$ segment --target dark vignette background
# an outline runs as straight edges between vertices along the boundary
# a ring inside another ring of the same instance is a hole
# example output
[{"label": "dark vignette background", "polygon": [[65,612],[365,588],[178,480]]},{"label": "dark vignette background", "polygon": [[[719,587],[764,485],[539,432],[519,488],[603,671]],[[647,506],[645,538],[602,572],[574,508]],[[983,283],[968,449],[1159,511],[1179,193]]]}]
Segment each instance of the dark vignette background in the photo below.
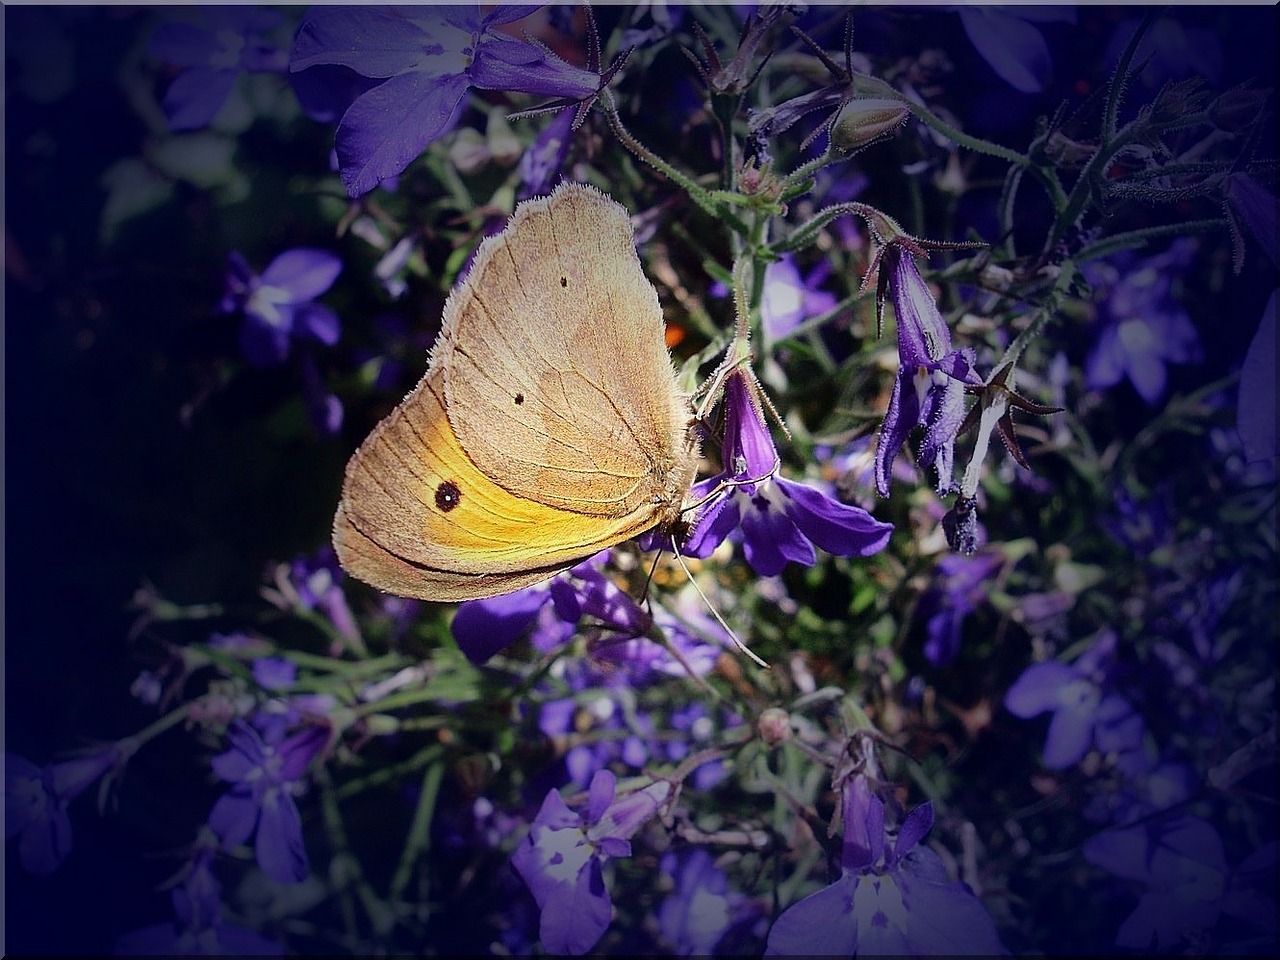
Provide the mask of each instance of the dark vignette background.
[{"label": "dark vignette background", "polygon": [[[117,738],[141,727],[155,716],[127,695],[142,663],[129,647],[130,599],[146,578],[179,603],[224,598],[232,610],[253,604],[267,564],[314,548],[331,515],[343,463],[360,427],[329,443],[301,442],[287,425],[298,383],[280,370],[241,374],[225,387],[208,381],[211,358],[234,354],[234,326],[213,316],[224,255],[233,245],[255,253],[308,243],[333,247],[305,206],[272,208],[272,218],[227,224],[196,188],[133,226],[108,253],[97,245],[105,169],[118,158],[135,155],[146,135],[114,80],[118,59],[137,46],[142,19],[134,9],[100,9],[76,28],[94,41],[79,43],[74,88],[54,104],[35,103],[14,90],[14,61],[6,47],[5,155],[5,748],[43,764],[92,733]],[[190,825],[205,815],[215,791],[183,736],[175,735],[139,755],[130,766],[116,809],[99,819],[87,794],[73,805],[74,853],[53,877],[33,878],[6,857],[6,935],[10,954],[102,954],[120,933],[168,918],[168,903],[154,891],[172,862],[152,855],[188,842]],[[1218,31],[1230,75],[1274,77],[1275,11],[1256,7],[1185,12]],[[302,123],[255,175],[264,193],[298,168],[316,172],[329,148],[329,130]],[[1210,365],[1239,357],[1270,290],[1257,284],[1237,286],[1232,302],[1219,305],[1224,319],[1243,318],[1206,346]],[[957,59],[957,72],[988,77],[991,118],[1007,117],[1010,95],[964,43],[938,36]],[[1088,8],[1076,43],[1096,43],[1129,8]],[[983,133],[1019,146],[1026,137],[994,122]],[[4,8],[6,39],[33,8]],[[265,410],[282,419],[278,429],[244,429]],[[178,414],[194,404],[190,425]],[[187,785],[208,783],[204,796]],[[874,29],[859,40],[876,43]]]}]

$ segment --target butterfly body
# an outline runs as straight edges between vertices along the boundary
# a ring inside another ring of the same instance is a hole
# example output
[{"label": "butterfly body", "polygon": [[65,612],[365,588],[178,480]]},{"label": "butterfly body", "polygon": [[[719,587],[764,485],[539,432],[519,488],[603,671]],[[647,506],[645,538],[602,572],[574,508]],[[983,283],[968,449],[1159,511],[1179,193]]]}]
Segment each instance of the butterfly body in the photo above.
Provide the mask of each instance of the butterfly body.
[{"label": "butterfly body", "polygon": [[390,593],[432,600],[459,600],[502,594],[543,580],[600,550],[677,519],[697,469],[698,451],[688,399],[678,386],[665,344],[661,308],[636,254],[632,227],[625,209],[591,187],[567,183],[547,198],[521,203],[503,233],[482,242],[469,275],[447,300],[442,328],[422,380],[356,451],[348,465],[333,529],[339,560],[352,575]]}]

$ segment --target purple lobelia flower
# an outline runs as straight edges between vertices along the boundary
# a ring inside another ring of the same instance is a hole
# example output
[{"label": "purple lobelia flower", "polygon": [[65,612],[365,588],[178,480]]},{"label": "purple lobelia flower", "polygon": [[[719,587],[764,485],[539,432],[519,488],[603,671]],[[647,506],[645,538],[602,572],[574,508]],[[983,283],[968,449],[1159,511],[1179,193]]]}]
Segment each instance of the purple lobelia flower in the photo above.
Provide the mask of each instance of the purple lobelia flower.
[{"label": "purple lobelia flower", "polygon": [[[339,122],[335,141],[340,173],[351,197],[360,196],[401,171],[427,147],[453,127],[468,88],[528,93],[582,101],[592,98],[613,73],[602,74],[568,64],[538,42],[517,39],[497,29],[531,14],[538,6],[498,5],[482,15],[480,7],[313,7],[304,18],[297,33],[290,63],[295,76],[316,68],[333,77],[341,66],[372,83],[349,91],[356,94]],[[305,87],[297,88],[304,104],[311,98]]]},{"label": "purple lobelia flower", "polygon": [[689,496],[698,501],[724,486],[729,488],[700,513],[681,552],[700,558],[708,557],[731,532],[738,531],[748,564],[761,576],[777,576],[789,561],[811,566],[816,560],[814,545],[837,556],[867,556],[880,550],[887,544],[893,525],[876,520],[863,509],[843,503],[810,486],[776,476],[779,458],[761,411],[754,379],[740,368],[726,377],[725,392],[726,423],[722,455],[724,473],[695,484]]},{"label": "purple lobelia flower", "polygon": [[766,342],[771,343],[787,336],[803,321],[831,310],[838,303],[835,295],[818,287],[830,272],[830,264],[824,259],[803,278],[791,255],[783,253],[782,258],[766,266],[760,309]]},{"label": "purple lobelia flower", "polygon": [[881,496],[888,496],[893,463],[915,425],[923,425],[926,431],[920,450],[920,461],[936,471],[939,494],[951,491],[955,438],[965,418],[965,384],[982,384],[973,369],[974,359],[971,349],[953,349],[947,325],[914,260],[917,253],[902,237],[884,246],[879,256],[880,286],[886,290],[895,308],[900,365],[882,427],[876,455],[876,487]]},{"label": "purple lobelia flower", "polygon": [[17,840],[19,859],[25,870],[38,875],[52,874],[71,852],[71,826],[67,805],[106,773],[124,762],[127,751],[115,744],[96,752],[41,768],[19,755],[6,753],[4,757],[5,835],[6,842]]},{"label": "purple lobelia flower", "polygon": [[1091,389],[1106,389],[1127,378],[1146,403],[1154,406],[1166,391],[1167,365],[1198,362],[1201,352],[1196,331],[1174,291],[1174,281],[1187,270],[1198,246],[1193,238],[1179,238],[1162,254],[1139,260],[1127,251],[1106,261],[1085,264],[1081,270],[1093,288],[1093,299],[1101,328],[1100,337],[1086,360],[1085,381]]},{"label": "purple lobelia flower", "polygon": [[1144,725],[1141,717],[1123,697],[1107,689],[1108,662],[1115,649],[1116,634],[1105,630],[1089,649],[1072,665],[1053,661],[1031,664],[1006,692],[1005,706],[1014,714],[1025,719],[1049,712],[1052,716],[1044,749],[1043,763],[1051,769],[1063,769],[1081,760],[1094,743],[1103,753],[1136,754],[1142,741]]},{"label": "purple lobelia flower", "polygon": [[250,930],[227,923],[222,916],[221,886],[212,870],[217,842],[207,831],[196,843],[194,855],[181,874],[183,880],[172,889],[171,897],[175,920],[132,931],[118,938],[114,953],[119,956],[229,955],[258,956],[276,956],[284,954],[281,945]]},{"label": "purple lobelia flower", "polygon": [[193,8],[159,24],[150,39],[148,50],[152,56],[181,69],[170,85],[163,99],[163,107],[171,129],[177,131],[198,129],[207,126],[225,102],[241,72],[284,72],[288,65],[287,53],[264,40],[261,35],[284,21],[280,12],[247,6]]},{"label": "purple lobelia flower", "polygon": [[678,956],[712,956],[719,941],[731,927],[759,915],[758,905],[752,904],[744,894],[730,888],[728,879],[705,849],[695,848],[680,853],[670,852],[664,854],[659,869],[660,875],[674,878],[676,889],[661,902],[656,915],[660,933]]},{"label": "purple lobelia flower", "polygon": [[988,912],[964,884],[948,880],[943,862],[920,842],[933,825],[932,803],[926,803],[909,812],[892,842],[886,831],[883,800],[871,793],[865,777],[855,775],[846,785],[843,796],[843,838],[840,879],[791,906],[778,917],[769,932],[765,956],[829,955],[834,956],[894,955],[902,956],[1006,954]]},{"label": "purple lobelia flower", "polygon": [[255,274],[241,254],[234,252],[229,255],[224,295],[219,308],[226,314],[242,313],[241,348],[249,362],[262,366],[280,363],[287,357],[291,339],[309,340],[329,345],[336,343],[339,335],[339,319],[332,309],[312,301],[330,288],[343,268],[340,259],[330,252],[309,248],[296,248],[280,253],[261,274]]},{"label": "purple lobelia flower", "polygon": [[[1262,844],[1232,871],[1227,861],[1221,837],[1212,825],[1198,817],[1183,815],[1170,820],[1149,821],[1127,829],[1107,831],[1085,842],[1084,858],[1118,876],[1148,885],[1136,908],[1117,930],[1116,945],[1142,951],[1162,951],[1185,945],[1188,939],[1221,924],[1224,939],[1236,939],[1269,931],[1273,951],[1276,920],[1274,881],[1277,848],[1274,842]],[[1235,921],[1244,921],[1247,929],[1237,932]]]},{"label": "purple lobelia flower", "polygon": [[244,844],[256,829],[255,850],[258,864],[267,876],[282,883],[295,883],[305,879],[309,869],[302,833],[301,819],[294,798],[307,767],[328,741],[329,731],[323,727],[311,725],[276,745],[266,743],[254,728],[239,720],[226,731],[231,749],[212,760],[214,773],[233,786],[216,801],[209,817],[209,825],[226,848]]},{"label": "purple lobelia flower", "polygon": [[985,598],[983,583],[999,569],[1003,561],[999,553],[990,553],[966,555],[947,553],[937,562],[935,583],[921,599],[922,614],[927,615],[927,638],[924,649],[925,656],[934,666],[943,666],[954,660],[960,649],[962,628],[965,619]]},{"label": "purple lobelia flower", "polygon": [[615,797],[616,781],[612,773],[603,770],[596,773],[589,787],[587,806],[583,814],[574,814],[556,790],[549,791],[528,833],[512,857],[512,865],[531,890],[541,912],[540,937],[545,952],[580,955],[590,950],[599,940],[611,921],[612,905],[602,868],[607,859],[631,856],[630,838],[655,814],[672,792],[669,783],[657,781],[621,797]]},{"label": "purple lobelia flower", "polygon": [[519,164],[521,183],[518,198],[522,200],[550,193],[568,157],[576,111],[570,108],[559,110],[556,116],[522,155]]}]

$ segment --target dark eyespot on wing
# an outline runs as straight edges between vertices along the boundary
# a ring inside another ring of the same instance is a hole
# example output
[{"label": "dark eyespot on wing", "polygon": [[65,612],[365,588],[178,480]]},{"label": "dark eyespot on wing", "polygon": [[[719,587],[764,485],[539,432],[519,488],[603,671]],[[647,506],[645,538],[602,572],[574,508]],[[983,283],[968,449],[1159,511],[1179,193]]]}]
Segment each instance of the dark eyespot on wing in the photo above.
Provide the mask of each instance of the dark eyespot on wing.
[{"label": "dark eyespot on wing", "polygon": [[522,405],[525,399],[523,393],[516,393],[513,398],[515,405]]},{"label": "dark eyespot on wing", "polygon": [[437,508],[446,513],[451,511],[459,505],[461,498],[461,492],[458,486],[452,480],[447,480],[440,483],[436,489],[434,498]]}]

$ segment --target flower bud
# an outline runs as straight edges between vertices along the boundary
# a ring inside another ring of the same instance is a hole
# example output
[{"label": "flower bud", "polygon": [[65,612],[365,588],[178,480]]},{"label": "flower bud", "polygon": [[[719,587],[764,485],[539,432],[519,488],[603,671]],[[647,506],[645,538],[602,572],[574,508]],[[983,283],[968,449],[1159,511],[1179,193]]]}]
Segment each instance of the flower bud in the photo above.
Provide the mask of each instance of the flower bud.
[{"label": "flower bud", "polygon": [[902,126],[909,114],[908,106],[902,101],[884,98],[854,98],[846,102],[837,115],[831,127],[831,142],[834,148],[843,152],[853,152],[881,139],[892,135]]},{"label": "flower bud", "polygon": [[757,720],[757,730],[761,737],[768,746],[774,747],[790,739],[792,732],[788,713],[780,708],[770,707],[763,711]]},{"label": "flower bud", "polygon": [[1267,98],[1266,92],[1242,87],[1237,87],[1221,94],[1208,109],[1212,123],[1220,130],[1230,133],[1242,132],[1260,116]]}]

